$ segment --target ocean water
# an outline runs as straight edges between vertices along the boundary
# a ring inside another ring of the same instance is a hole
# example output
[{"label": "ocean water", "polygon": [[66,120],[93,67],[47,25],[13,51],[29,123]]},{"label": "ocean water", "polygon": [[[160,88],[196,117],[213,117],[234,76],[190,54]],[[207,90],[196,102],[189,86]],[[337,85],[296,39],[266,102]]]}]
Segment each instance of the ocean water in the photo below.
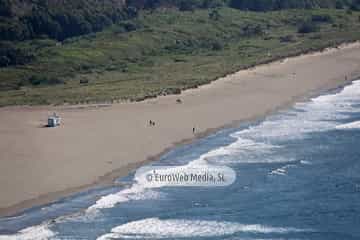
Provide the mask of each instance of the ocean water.
[{"label": "ocean water", "polygon": [[62,199],[55,203],[27,210],[17,216],[0,219],[0,240],[7,239],[99,239],[200,239],[267,239],[360,239],[360,81],[355,81],[350,85],[302,103],[298,103],[288,110],[279,112],[260,121],[242,125],[237,128],[226,129],[188,145],[179,147],[164,155],[151,165],[158,166],[168,165],[177,166],[199,163],[232,167],[236,173],[236,180],[234,184],[224,187],[170,187],[148,188],[145,182],[135,182],[134,173],[117,181],[126,183],[125,187],[98,188]]}]

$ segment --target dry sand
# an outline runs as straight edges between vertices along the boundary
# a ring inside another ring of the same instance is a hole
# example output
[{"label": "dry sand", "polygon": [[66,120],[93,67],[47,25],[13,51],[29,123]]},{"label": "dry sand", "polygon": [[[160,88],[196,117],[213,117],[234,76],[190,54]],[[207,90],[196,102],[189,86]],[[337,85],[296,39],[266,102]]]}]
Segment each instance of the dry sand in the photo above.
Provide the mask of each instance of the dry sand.
[{"label": "dry sand", "polygon": [[[264,116],[280,107],[287,106],[297,100],[344,84],[346,74],[348,81],[360,76],[360,44],[354,43],[324,52],[305,55],[241,71],[199,88],[187,91],[177,96],[164,96],[138,103],[124,103],[105,107],[77,106],[45,107],[8,107],[0,109],[0,215],[7,215],[28,207],[52,201],[59,197],[99,183],[110,183],[114,177],[126,175],[130,170],[181,142],[195,138],[191,128],[196,127],[197,136],[234,123]],[[63,118],[63,126],[53,129],[41,127],[54,110]],[[155,127],[149,127],[149,119],[157,122]],[[182,104],[175,103],[178,98],[182,100]]]}]

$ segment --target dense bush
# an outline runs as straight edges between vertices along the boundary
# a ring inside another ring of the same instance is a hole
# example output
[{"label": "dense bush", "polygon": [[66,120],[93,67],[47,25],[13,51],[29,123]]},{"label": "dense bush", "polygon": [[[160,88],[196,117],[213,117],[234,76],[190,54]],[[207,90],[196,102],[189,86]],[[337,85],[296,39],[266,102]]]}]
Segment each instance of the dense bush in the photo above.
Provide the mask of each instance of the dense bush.
[{"label": "dense bush", "polygon": [[215,41],[217,42],[212,43],[212,48],[211,46],[212,50],[217,51],[219,51],[223,49],[223,45],[219,42]]},{"label": "dense bush", "polygon": [[[177,8],[183,11],[191,11],[197,8],[204,8],[209,9],[209,18],[213,21],[219,21],[221,17],[217,8],[227,4],[234,8],[245,10],[264,11],[292,8],[316,8],[320,7],[345,8],[349,14],[360,9],[360,0],[236,0],[101,0],[44,0],[40,1],[28,0],[0,0],[0,42],[9,42],[22,41],[28,39],[44,39],[49,38],[66,42],[77,36],[86,34],[90,37],[92,33],[99,31],[112,24],[117,24],[117,33],[128,32],[136,30],[140,27],[130,18],[136,18],[141,9],[169,8]],[[10,44],[0,44],[0,67],[30,63],[34,58],[32,51],[16,48]],[[182,52],[190,52],[197,48],[217,49],[223,45],[212,45],[206,42],[188,41],[167,46],[166,49]],[[317,23],[332,23],[333,19],[328,15],[316,14],[310,20],[299,26],[299,33],[317,32]],[[266,27],[258,25],[249,25],[242,28],[243,37],[266,34]]]},{"label": "dense bush", "polygon": [[29,79],[28,78],[30,84],[35,86],[42,85],[49,85],[64,84],[64,81],[60,79],[55,77],[51,77],[43,75],[32,75],[34,76],[30,76]]},{"label": "dense bush", "polygon": [[323,15],[313,15],[312,17],[312,21],[315,22],[320,22],[331,23],[333,22],[333,18],[329,15],[325,15],[327,14]]},{"label": "dense bush", "polygon": [[225,4],[224,1],[220,0],[204,0],[202,4],[202,8],[217,8],[223,6]]},{"label": "dense bush", "polygon": [[261,35],[265,33],[265,32],[261,25],[254,25],[248,24],[250,25],[246,25],[243,29],[243,32],[245,36],[250,37],[256,35]]},{"label": "dense bush", "polygon": [[132,22],[128,22],[130,21],[122,23],[120,25],[124,30],[125,32],[129,32],[137,30],[139,27],[138,25]]},{"label": "dense bush", "polygon": [[359,7],[358,0],[325,0],[327,1],[321,0],[230,0],[229,4],[231,7],[244,10],[261,11],[265,11],[285,9],[298,8],[304,9],[315,8],[343,8],[347,6],[352,6],[354,5]]},{"label": "dense bush", "polygon": [[287,36],[282,36],[280,37],[280,41],[286,43],[290,42],[294,42],[296,41],[296,37],[293,35],[285,35]]},{"label": "dense bush", "polygon": [[189,11],[193,10],[197,8],[214,8],[219,7],[224,5],[227,0],[127,0],[128,7],[129,6],[134,7],[138,9],[153,9],[161,7],[176,7],[182,11]]},{"label": "dense bush", "polygon": [[10,0],[0,0],[0,16],[11,17],[12,13],[11,8],[11,4]]},{"label": "dense bush", "polygon": [[193,11],[195,8],[200,7],[200,6],[196,0],[184,0],[179,2],[179,10],[182,11]]},{"label": "dense bush", "polygon": [[319,31],[319,27],[313,22],[311,21],[308,21],[304,22],[300,25],[298,29],[298,33],[303,33],[303,34],[315,32]]},{"label": "dense bush", "polygon": [[209,17],[210,19],[215,21],[219,20],[221,16],[220,15],[219,11],[216,9],[212,10],[209,14]]},{"label": "dense bush", "polygon": [[63,0],[60,4],[57,0],[45,1],[15,0],[11,1],[7,0],[0,0],[0,18],[3,18],[0,25],[0,40],[8,40],[10,41],[37,38],[44,35],[54,39],[61,40],[71,37],[86,34],[92,32],[100,31],[105,27],[137,15],[136,9],[123,7],[122,1],[106,0],[102,1],[90,0]]},{"label": "dense bush", "polygon": [[[60,0],[35,1],[29,0],[0,0],[0,40],[17,41],[36,38],[45,35],[53,39],[62,40],[67,38],[90,33],[100,31],[105,27],[123,20],[133,18],[137,16],[140,9],[153,9],[161,7],[176,7],[180,10],[185,11],[189,11],[199,8],[215,8],[227,4],[234,8],[245,10],[264,11],[285,9],[292,8],[316,8],[320,7],[325,8],[350,8],[354,10],[360,10],[360,0],[255,0],[122,0]],[[322,19],[327,21],[330,19]]]},{"label": "dense bush", "polygon": [[21,49],[14,46],[12,43],[0,42],[0,67],[6,67],[12,65],[20,65],[25,64],[29,62],[34,58],[34,54],[32,52],[25,49]]},{"label": "dense bush", "polygon": [[358,1],[354,2],[352,5],[351,3],[350,9],[354,11],[359,11],[360,9],[360,1]]}]

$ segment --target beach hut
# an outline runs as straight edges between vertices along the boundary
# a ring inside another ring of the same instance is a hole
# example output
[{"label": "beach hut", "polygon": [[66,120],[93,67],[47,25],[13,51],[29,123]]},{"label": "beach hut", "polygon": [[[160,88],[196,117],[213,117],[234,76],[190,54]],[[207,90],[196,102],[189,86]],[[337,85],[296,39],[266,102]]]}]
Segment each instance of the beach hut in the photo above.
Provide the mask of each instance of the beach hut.
[{"label": "beach hut", "polygon": [[61,120],[61,118],[54,113],[52,117],[51,115],[48,119],[48,125],[46,126],[51,127],[55,127],[60,126]]}]

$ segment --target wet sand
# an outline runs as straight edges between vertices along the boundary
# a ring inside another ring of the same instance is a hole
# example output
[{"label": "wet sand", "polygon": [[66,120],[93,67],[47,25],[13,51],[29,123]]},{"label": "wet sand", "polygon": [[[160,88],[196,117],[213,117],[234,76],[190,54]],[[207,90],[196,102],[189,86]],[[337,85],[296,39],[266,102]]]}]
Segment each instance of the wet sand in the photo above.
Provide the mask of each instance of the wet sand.
[{"label": "wet sand", "polygon": [[[360,76],[360,43],[353,43],[338,48],[291,58],[240,71],[198,88],[185,91],[180,95],[165,96],[136,103],[125,103],[110,105],[77,106],[9,107],[0,108],[0,215],[9,215],[29,207],[53,201],[63,196],[100,184],[111,184],[114,178],[126,175],[132,170],[148,161],[154,160],[162,153],[181,143],[185,143],[223,127],[262,117],[280,108],[288,106],[295,102],[343,85]],[[62,125],[57,128],[44,128],[47,119],[55,110],[62,118]],[[148,125],[150,120],[155,121],[155,126]],[[176,99],[181,99],[182,103],[178,103]],[[193,135],[193,127],[196,131]]]}]

